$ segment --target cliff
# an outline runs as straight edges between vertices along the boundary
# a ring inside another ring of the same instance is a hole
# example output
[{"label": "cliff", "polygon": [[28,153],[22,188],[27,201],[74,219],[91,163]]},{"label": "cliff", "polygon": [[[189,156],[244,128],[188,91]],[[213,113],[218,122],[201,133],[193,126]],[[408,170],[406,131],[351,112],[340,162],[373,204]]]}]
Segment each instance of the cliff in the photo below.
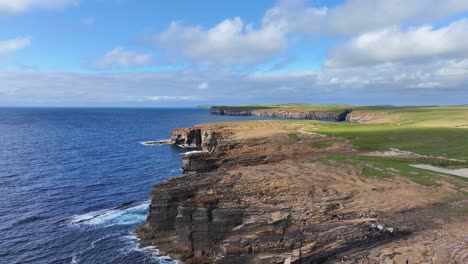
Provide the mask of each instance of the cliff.
[{"label": "cliff", "polygon": [[211,106],[211,114],[217,115],[240,116],[244,116],[273,117],[283,118],[302,119],[320,120],[329,121],[347,121],[347,115],[353,111],[350,109],[344,109],[341,111],[305,110],[294,110],[286,108],[257,107],[241,107]]},{"label": "cliff", "polygon": [[[426,227],[427,223],[421,220],[422,211],[407,210],[416,207],[423,208],[442,196],[439,190],[403,181],[386,181],[370,178],[363,179],[360,168],[349,165],[326,164],[321,159],[325,153],[346,153],[356,155],[346,142],[314,133],[301,133],[301,128],[271,121],[259,121],[231,124],[212,124],[174,130],[171,136],[172,144],[184,147],[196,148],[200,150],[182,156],[184,175],[156,184],[152,192],[149,216],[137,232],[144,245],[156,245],[163,254],[167,254],[186,263],[318,263],[338,261],[348,263],[376,259],[375,263],[383,263],[387,260],[396,260],[402,255],[391,246],[404,242],[414,232]],[[312,147],[313,143],[322,141],[333,142],[324,149]],[[288,135],[295,132],[300,141],[292,141]],[[383,250],[388,255],[380,255]]]}]

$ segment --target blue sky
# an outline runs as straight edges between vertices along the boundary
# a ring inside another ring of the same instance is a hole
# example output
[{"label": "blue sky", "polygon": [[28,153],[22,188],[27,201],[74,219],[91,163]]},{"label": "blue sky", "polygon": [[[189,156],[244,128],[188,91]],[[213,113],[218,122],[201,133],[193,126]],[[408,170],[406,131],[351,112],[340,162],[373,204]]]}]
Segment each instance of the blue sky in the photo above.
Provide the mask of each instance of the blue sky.
[{"label": "blue sky", "polygon": [[419,105],[432,104],[468,104],[467,88],[468,74],[468,2],[461,0],[418,0],[412,1],[390,0],[353,0],[327,1],[323,0],[231,1],[202,0],[198,1],[110,0],[0,0],[0,106],[192,106],[200,104],[236,104],[282,102]]}]

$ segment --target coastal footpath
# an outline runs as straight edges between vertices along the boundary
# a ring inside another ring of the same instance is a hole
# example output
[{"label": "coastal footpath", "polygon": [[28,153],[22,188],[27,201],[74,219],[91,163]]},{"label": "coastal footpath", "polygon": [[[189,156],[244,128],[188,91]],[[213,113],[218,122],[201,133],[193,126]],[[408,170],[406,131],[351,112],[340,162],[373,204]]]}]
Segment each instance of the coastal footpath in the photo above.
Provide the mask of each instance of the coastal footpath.
[{"label": "coastal footpath", "polygon": [[468,203],[463,190],[468,190],[468,182],[448,175],[425,171],[408,166],[412,163],[463,164],[463,160],[452,161],[446,158],[396,150],[390,151],[363,150],[353,144],[351,139],[326,133],[327,126],[332,126],[336,132],[341,124],[282,120],[206,124],[173,130],[169,144],[193,150],[182,156],[183,175],[156,184],[152,192],[150,210],[147,220],[137,231],[143,245],[157,246],[162,254],[166,254],[185,263],[427,263],[463,263],[468,261],[468,219],[462,208],[468,208]]}]

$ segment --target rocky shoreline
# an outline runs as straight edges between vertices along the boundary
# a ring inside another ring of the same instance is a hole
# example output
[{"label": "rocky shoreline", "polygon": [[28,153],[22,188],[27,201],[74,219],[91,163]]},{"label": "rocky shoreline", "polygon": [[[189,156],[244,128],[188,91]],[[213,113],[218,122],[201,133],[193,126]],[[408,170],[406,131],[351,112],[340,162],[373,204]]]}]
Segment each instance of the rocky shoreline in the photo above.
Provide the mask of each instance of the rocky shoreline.
[{"label": "rocky shoreline", "polygon": [[[430,206],[441,194],[438,190],[404,181],[384,181],[376,179],[362,179],[359,169],[351,166],[326,165],[319,159],[327,152],[354,153],[345,142],[336,141],[324,150],[309,147],[314,142],[335,139],[312,133],[299,133],[301,144],[291,142],[288,135],[294,128],[272,121],[258,121],[230,124],[209,124],[173,130],[170,141],[173,145],[202,150],[182,156],[184,174],[156,184],[151,195],[150,213],[146,221],[136,232],[144,245],[155,245],[164,253],[185,263],[335,263],[354,263],[374,257],[378,260],[407,261],[396,253],[383,257],[375,253],[397,246],[429,223],[414,218],[414,213],[410,208]],[[419,201],[413,197],[416,192],[430,197]],[[410,202],[397,202],[406,199]]]}]

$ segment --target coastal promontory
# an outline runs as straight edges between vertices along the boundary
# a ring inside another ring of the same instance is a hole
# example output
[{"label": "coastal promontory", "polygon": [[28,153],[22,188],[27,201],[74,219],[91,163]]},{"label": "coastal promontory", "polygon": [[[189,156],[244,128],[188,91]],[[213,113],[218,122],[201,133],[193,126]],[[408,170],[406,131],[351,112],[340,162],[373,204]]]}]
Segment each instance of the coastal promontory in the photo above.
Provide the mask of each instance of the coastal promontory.
[{"label": "coastal promontory", "polygon": [[[454,119],[444,128],[429,122],[439,122],[433,111],[448,111],[443,109],[428,108],[419,110],[427,113],[426,119],[413,113],[414,109],[386,109],[384,115],[381,108],[364,114],[385,118],[371,124],[322,122],[306,120],[276,120],[215,123],[174,130],[171,135],[171,144],[193,150],[182,156],[183,175],[156,184],[152,192],[149,216],[137,232],[143,244],[157,246],[162,254],[166,254],[185,263],[463,263],[468,260],[467,178],[418,168],[413,164],[430,164],[450,170],[465,167],[467,154],[459,144],[467,138],[466,128]],[[426,141],[437,142],[426,146]]]}]

